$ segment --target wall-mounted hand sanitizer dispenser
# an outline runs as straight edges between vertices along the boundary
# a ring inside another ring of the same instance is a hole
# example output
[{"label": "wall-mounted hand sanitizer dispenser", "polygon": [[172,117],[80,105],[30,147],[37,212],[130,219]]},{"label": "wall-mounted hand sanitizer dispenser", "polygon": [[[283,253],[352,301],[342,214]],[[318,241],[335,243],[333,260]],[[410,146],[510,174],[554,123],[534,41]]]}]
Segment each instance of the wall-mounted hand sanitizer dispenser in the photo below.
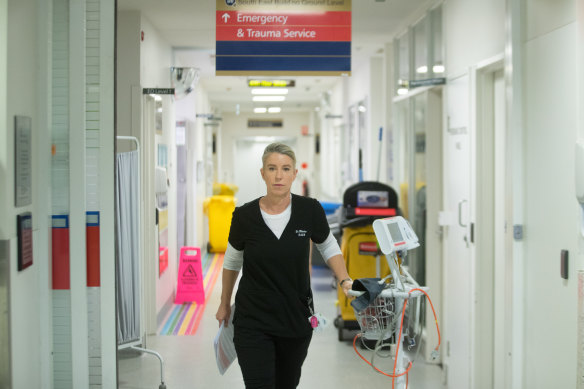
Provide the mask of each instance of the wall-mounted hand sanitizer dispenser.
[{"label": "wall-mounted hand sanitizer dispenser", "polygon": [[584,238],[584,139],[579,139],[576,144],[575,155],[575,181],[576,197],[580,205],[581,209],[581,233]]}]

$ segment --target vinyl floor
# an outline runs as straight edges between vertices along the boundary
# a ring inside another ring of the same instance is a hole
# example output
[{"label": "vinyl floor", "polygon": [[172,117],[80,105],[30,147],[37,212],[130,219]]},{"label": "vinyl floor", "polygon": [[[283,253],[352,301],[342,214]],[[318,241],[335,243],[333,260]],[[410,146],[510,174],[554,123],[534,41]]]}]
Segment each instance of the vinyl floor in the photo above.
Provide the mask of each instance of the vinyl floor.
[{"label": "vinyl floor", "polygon": [[[326,316],[330,323],[325,330],[314,334],[307,358],[304,364],[299,389],[378,388],[392,388],[392,380],[376,372],[356,355],[351,340],[338,341],[338,331],[331,322],[337,314],[336,302],[336,292],[331,286],[333,278],[328,268],[314,268],[312,282],[316,310]],[[194,335],[154,335],[147,338],[145,347],[159,353],[164,359],[164,382],[167,389],[190,389],[194,388],[231,389],[244,388],[241,372],[236,361],[223,376],[219,374],[214,355],[213,341],[218,329],[215,313],[220,300],[221,288],[220,275],[208,298],[198,329]],[[118,354],[118,378],[119,388],[132,389],[160,388],[161,380],[160,362],[155,356],[130,350],[121,350]],[[445,389],[443,382],[443,371],[439,365],[426,363],[419,355],[409,374],[408,389]],[[394,361],[390,358],[376,358],[380,369],[391,373]],[[364,350],[365,357],[371,355]]]}]

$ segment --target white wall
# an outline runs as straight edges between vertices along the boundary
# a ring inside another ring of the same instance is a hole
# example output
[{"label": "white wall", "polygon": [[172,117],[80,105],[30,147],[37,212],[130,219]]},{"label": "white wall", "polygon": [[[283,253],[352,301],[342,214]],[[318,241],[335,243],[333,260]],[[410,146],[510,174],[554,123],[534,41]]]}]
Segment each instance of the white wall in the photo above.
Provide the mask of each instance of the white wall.
[{"label": "white wall", "polygon": [[140,81],[143,87],[151,88],[155,87],[162,88],[166,88],[170,87],[170,70],[172,54],[172,49],[168,42],[164,40],[149,20],[143,15],[141,15],[141,30],[144,34],[144,39],[140,45]]},{"label": "white wall", "polygon": [[[468,97],[461,100],[460,112],[468,112],[468,117],[462,119],[468,124],[471,143],[476,136],[475,114],[477,110],[473,105],[475,101],[471,96],[475,96],[477,92],[471,69],[495,57],[502,58],[506,45],[506,13],[507,1],[497,0],[488,2],[475,0],[471,1],[451,0],[443,3],[443,32],[445,51],[446,78],[453,78],[468,73],[470,81]],[[470,381],[475,383],[476,387],[487,387],[493,373],[492,366],[488,363],[481,363],[482,358],[489,359],[489,351],[481,349],[480,342],[485,335],[480,332],[481,325],[486,325],[481,314],[491,308],[484,302],[490,299],[479,289],[484,282],[489,282],[486,272],[480,272],[480,266],[474,264],[477,255],[483,255],[481,264],[490,259],[483,252],[475,253],[475,246],[471,245],[467,260],[469,281],[460,293],[465,294],[481,293],[479,297],[473,299],[468,313],[469,323],[464,323],[462,328],[468,324],[468,343],[463,346],[470,351],[470,360],[468,366],[471,370]],[[475,150],[471,147],[470,156],[470,176],[464,191],[470,191],[471,195],[470,202],[471,210],[478,206],[474,185],[476,185],[475,161],[476,155]],[[445,164],[443,177],[455,177],[460,172],[469,171],[469,166],[460,167],[454,166],[450,167]],[[444,250],[452,249],[457,244],[448,239],[448,229],[445,229]],[[457,328],[451,324],[456,318],[446,316],[439,319],[444,323],[451,329]],[[443,303],[445,316],[456,302],[446,299]],[[455,370],[461,367],[454,365],[457,356],[451,356],[448,368],[456,374]],[[452,279],[460,269],[450,269],[443,279]],[[444,201],[448,201],[451,188],[444,182]],[[445,333],[443,339],[454,339],[457,334]],[[488,228],[483,224],[476,224],[476,231]],[[443,124],[448,123],[449,118],[444,117]],[[508,302],[511,296],[506,296]],[[444,296],[448,295],[444,289]]]},{"label": "white wall", "polygon": [[[42,83],[44,92],[48,80],[38,76],[37,61],[45,61],[39,56],[42,52],[37,39],[37,25],[47,26],[46,22],[37,23],[37,1],[17,1],[11,0],[0,5],[1,10],[7,3],[7,24],[0,23],[6,40],[0,47],[5,54],[0,56],[6,59],[6,69],[0,68],[0,77],[6,79],[5,96],[6,100],[0,97],[0,107],[6,107],[5,115],[0,114],[3,121],[3,141],[0,150],[0,182],[4,183],[0,192],[0,212],[3,216],[0,222],[0,239],[7,239],[11,241],[10,270],[10,310],[12,387],[41,387],[43,380],[49,377],[41,377],[41,359],[49,358],[48,344],[44,343],[43,350],[39,347],[41,343],[40,334],[47,334],[46,317],[41,317],[41,299],[46,304],[47,286],[47,273],[41,273],[41,269],[45,269],[50,258],[47,237],[47,230],[39,231],[39,222],[46,218],[46,203],[39,205],[39,192],[48,190],[37,186],[40,175],[50,175],[48,161],[39,159],[39,156],[47,157],[45,153],[39,154],[39,141],[41,132],[48,130],[44,118],[40,116],[36,98],[37,86]],[[32,205],[18,208],[14,207],[14,115],[24,115],[32,118]],[[16,215],[24,212],[33,212],[33,265],[22,271],[17,271],[16,230]],[[48,224],[40,222],[45,229]]]},{"label": "white wall", "polygon": [[[380,182],[386,182],[385,165],[385,158],[379,154],[385,151],[384,142],[379,142],[379,130],[382,126],[386,137],[387,133],[385,111],[387,105],[386,100],[386,91],[385,87],[386,83],[386,73],[384,69],[385,64],[383,58],[379,57],[373,57],[370,61],[370,75],[369,92],[370,96],[368,109],[369,115],[368,140],[368,149],[369,151],[365,157],[365,165],[367,168],[363,179],[368,180],[376,181],[378,176]],[[380,161],[379,166],[379,176],[378,173],[378,160]]]},{"label": "white wall", "polygon": [[116,127],[117,135],[131,135],[139,137],[139,134],[132,134],[132,121],[141,119],[132,117],[132,93],[131,86],[140,86],[140,13],[132,11],[126,11],[117,13],[117,29],[116,42],[117,56],[116,60],[117,74],[116,96],[117,98]]},{"label": "white wall", "polygon": [[[169,180],[168,193],[168,245],[169,249],[168,256],[169,261],[167,271],[156,278],[156,312],[159,312],[174,294],[177,274],[179,250],[177,246],[177,221],[176,184],[177,180],[174,98],[170,96],[162,96],[162,137],[157,137],[156,146],[163,143],[167,148],[168,158],[167,175]],[[163,39],[155,28],[145,16],[141,14],[140,23],[140,31],[144,33],[144,39],[140,44],[140,85],[144,88],[171,88],[170,73],[172,54],[172,49],[168,42]]]},{"label": "white wall", "polygon": [[[377,180],[378,153],[380,144],[378,140],[379,128],[383,127],[385,137],[387,133],[387,120],[391,119],[386,114],[387,104],[386,81],[386,65],[383,57],[371,57],[359,62],[359,67],[352,70],[352,76],[345,78],[341,78],[330,91],[330,107],[324,107],[320,115],[321,137],[321,180],[320,189],[323,195],[329,199],[340,200],[342,196],[344,186],[354,183],[347,181],[346,177],[351,175],[348,170],[347,157],[348,153],[346,139],[349,120],[348,115],[349,107],[364,101],[367,108],[364,131],[363,158],[363,180]],[[334,137],[335,131],[339,131],[340,126],[343,139],[340,150],[334,150],[330,146]],[[383,145],[379,179],[383,182],[387,180],[385,155],[386,149]],[[343,119],[326,119],[326,114],[335,115],[342,115]],[[340,153],[340,163],[337,163],[336,153]],[[337,181],[339,174],[341,179]]]},{"label": "white wall", "polygon": [[[210,158],[207,154],[206,141],[206,132],[211,129],[204,126],[204,120],[199,119],[194,121],[188,135],[189,139],[189,145],[195,156],[193,161],[194,175],[195,180],[192,184],[192,190],[195,194],[192,211],[190,213],[191,223],[194,224],[195,244],[206,250],[205,242],[207,234],[208,224],[203,214],[203,204],[205,199],[213,188],[207,188],[206,179],[206,171],[205,167]],[[202,87],[197,87],[194,92],[195,106],[195,114],[199,113],[206,114],[212,112],[206,93]]]},{"label": "white wall", "polygon": [[[135,11],[118,12],[117,55],[117,135],[132,135],[140,138],[139,130],[142,124],[142,88],[171,88],[170,71],[172,56],[172,49],[146,17]],[[156,283],[155,302],[151,302],[147,292],[148,305],[154,304],[156,315],[172,297],[175,290],[178,254],[176,235],[176,151],[174,98],[170,96],[163,96],[162,135],[156,137],[155,146],[159,143],[166,144],[168,155],[167,175],[170,183],[167,194],[169,200],[168,209],[169,267],[159,278],[158,273],[158,253],[154,254],[156,264],[144,264],[143,266],[154,266],[156,271],[145,273],[146,283]],[[132,95],[132,87],[140,88],[140,95]],[[150,176],[154,177],[154,166],[151,166]],[[151,323],[153,317],[148,317],[146,322]],[[145,37],[141,41],[142,31]],[[154,203],[149,208],[154,210]],[[153,286],[147,284],[146,289]]]},{"label": "white wall", "polygon": [[502,53],[505,43],[505,8],[506,2],[502,0],[485,1],[475,0],[450,0],[444,3],[443,12],[444,39],[446,51],[446,70],[449,76],[455,75],[466,70],[470,66]]},{"label": "white wall", "polygon": [[[582,268],[581,240],[578,236],[578,208],[574,195],[574,144],[577,135],[579,110],[576,80],[581,72],[577,64],[577,50],[583,39],[578,40],[575,19],[576,0],[536,1],[522,0],[511,4],[523,6],[522,20],[511,20],[520,29],[523,39],[523,47],[513,47],[513,55],[520,58],[521,67],[513,70],[513,76],[522,78],[523,90],[515,91],[516,95],[523,96],[523,111],[513,124],[522,122],[522,146],[509,145],[515,150],[523,150],[523,153],[512,153],[513,165],[524,166],[521,179],[524,183],[519,193],[524,195],[513,203],[523,205],[524,220],[508,220],[507,225],[524,223],[524,240],[516,243],[523,246],[524,254],[521,258],[513,258],[514,263],[524,263],[520,276],[509,274],[521,289],[523,309],[515,309],[515,319],[524,324],[511,337],[522,337],[523,348],[516,351],[523,356],[517,362],[524,365],[512,366],[513,372],[523,378],[511,380],[515,384],[523,380],[522,388],[575,387],[576,376],[577,302],[577,270]],[[512,37],[506,36],[507,4],[503,1],[488,2],[452,0],[444,3],[444,21],[447,71],[449,76],[460,74],[470,67],[504,52],[506,41]],[[569,280],[565,281],[559,277],[561,249],[570,250]]]},{"label": "white wall", "polygon": [[[525,287],[524,350],[524,388],[575,387],[577,374],[577,338],[578,270],[582,268],[581,238],[578,234],[580,210],[575,198],[574,169],[574,145],[576,140],[579,105],[575,80],[582,71],[577,65],[577,30],[575,20],[575,1],[541,2],[526,2],[526,32],[524,67],[525,75],[524,94],[525,206],[525,262],[524,283]],[[560,253],[562,249],[569,250],[569,278],[566,282],[560,276]],[[545,346],[545,358],[541,358],[542,333]]]},{"label": "white wall", "polygon": [[[332,87],[328,93],[328,104],[322,104],[318,117],[320,124],[321,137],[320,142],[320,192],[324,200],[340,202],[342,198],[342,180],[343,168],[345,164],[342,156],[343,148],[342,137],[344,133],[344,125],[346,118],[343,98],[344,82],[339,81]],[[327,115],[338,116],[342,116],[339,118],[327,118]]]}]

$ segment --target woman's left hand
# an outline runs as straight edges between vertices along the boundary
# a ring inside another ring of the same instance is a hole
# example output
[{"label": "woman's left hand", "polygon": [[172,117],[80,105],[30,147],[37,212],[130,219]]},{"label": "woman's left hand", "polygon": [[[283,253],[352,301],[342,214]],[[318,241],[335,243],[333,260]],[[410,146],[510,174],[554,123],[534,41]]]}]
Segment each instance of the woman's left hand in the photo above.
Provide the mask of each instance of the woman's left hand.
[{"label": "woman's left hand", "polygon": [[353,297],[351,296],[349,296],[348,291],[351,290],[353,283],[353,282],[354,281],[351,280],[343,282],[342,287],[343,293],[344,291],[345,296],[349,297]]}]

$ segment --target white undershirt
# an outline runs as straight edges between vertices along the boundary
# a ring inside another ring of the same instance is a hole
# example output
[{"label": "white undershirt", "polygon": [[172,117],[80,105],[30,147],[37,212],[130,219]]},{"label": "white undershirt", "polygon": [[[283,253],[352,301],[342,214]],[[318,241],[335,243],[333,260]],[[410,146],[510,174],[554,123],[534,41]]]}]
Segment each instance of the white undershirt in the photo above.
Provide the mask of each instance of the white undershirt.
[{"label": "white undershirt", "polygon": [[292,203],[290,202],[286,209],[282,212],[278,214],[269,214],[260,208],[263,219],[266,224],[279,240],[291,216],[291,207]]},{"label": "white undershirt", "polygon": [[[279,240],[291,216],[291,201],[287,208],[282,213],[273,215],[267,213],[261,209],[261,214],[266,224]],[[223,268],[235,271],[240,271],[243,265],[243,250],[237,250],[228,243],[224,258]],[[331,231],[324,242],[315,244],[322,256],[328,262],[329,259],[336,255],[342,254],[340,248]]]}]

